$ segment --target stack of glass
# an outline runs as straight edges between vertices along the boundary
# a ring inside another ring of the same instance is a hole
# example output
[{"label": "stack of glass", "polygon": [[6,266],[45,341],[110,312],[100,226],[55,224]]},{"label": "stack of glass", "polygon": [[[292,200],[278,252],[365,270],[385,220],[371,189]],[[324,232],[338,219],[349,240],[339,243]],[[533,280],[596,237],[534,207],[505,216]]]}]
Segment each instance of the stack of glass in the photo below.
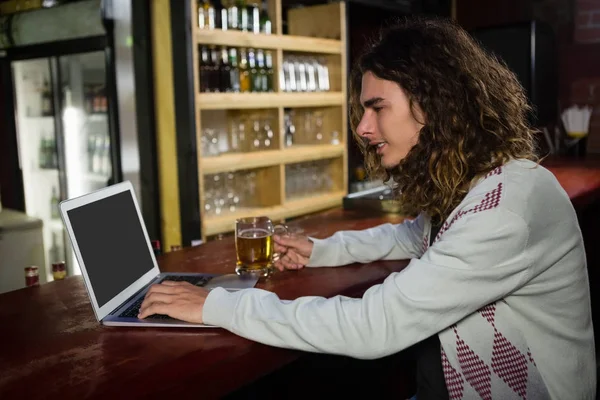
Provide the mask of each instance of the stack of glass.
[{"label": "stack of glass", "polygon": [[206,215],[212,216],[216,216],[235,212],[241,208],[248,207],[255,195],[256,191],[256,171],[249,170],[206,175],[204,182],[204,211]]},{"label": "stack of glass", "polygon": [[202,155],[206,157],[216,156],[220,154],[227,153],[247,152],[268,150],[276,148],[275,137],[274,117],[268,113],[238,113],[232,115],[228,120],[228,129],[222,128],[218,129],[212,128],[206,128],[202,130],[201,142],[202,144]]},{"label": "stack of glass", "polygon": [[286,196],[287,200],[304,197],[311,197],[317,194],[330,192],[333,188],[333,180],[331,176],[328,172],[328,160],[320,160],[286,165],[285,171],[286,175]]},{"label": "stack of glass", "polygon": [[321,110],[301,109],[296,110],[287,110],[284,115],[284,134],[285,146],[300,145],[333,144],[340,144],[341,139],[338,131],[334,130],[329,132],[325,131],[324,126],[324,114]]}]

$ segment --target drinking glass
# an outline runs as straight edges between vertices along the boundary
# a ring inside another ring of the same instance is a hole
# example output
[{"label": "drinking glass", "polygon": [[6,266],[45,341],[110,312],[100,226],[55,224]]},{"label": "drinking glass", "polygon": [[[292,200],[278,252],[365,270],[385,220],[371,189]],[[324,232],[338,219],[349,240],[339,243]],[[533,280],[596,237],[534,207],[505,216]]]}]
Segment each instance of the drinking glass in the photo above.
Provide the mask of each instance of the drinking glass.
[{"label": "drinking glass", "polygon": [[276,225],[266,216],[237,219],[235,223],[235,240],[237,261],[235,270],[238,275],[243,275],[247,274],[256,275],[263,277],[268,277],[273,271],[273,261],[277,259],[278,255],[274,252],[274,247],[273,234],[287,234],[287,227],[283,225]]}]

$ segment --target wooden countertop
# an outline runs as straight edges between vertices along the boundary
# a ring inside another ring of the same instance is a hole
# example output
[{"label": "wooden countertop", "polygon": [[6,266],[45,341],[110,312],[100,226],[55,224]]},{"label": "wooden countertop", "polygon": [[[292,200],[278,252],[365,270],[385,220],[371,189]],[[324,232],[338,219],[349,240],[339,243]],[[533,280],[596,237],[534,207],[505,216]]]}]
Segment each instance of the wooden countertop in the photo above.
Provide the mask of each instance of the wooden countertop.
[{"label": "wooden countertop", "polygon": [[[81,277],[72,277],[62,281],[54,282],[35,288],[28,288],[0,295],[0,324],[3,328],[0,350],[0,399],[23,398],[87,398],[193,397],[212,398],[229,393],[280,368],[301,356],[302,352],[280,349],[252,342],[220,329],[117,328],[100,326],[94,317]],[[277,273],[268,280],[260,282],[257,287],[276,292],[283,300],[308,295],[331,297],[338,294],[358,296],[393,272],[403,270],[407,261],[380,261],[374,263],[336,268],[304,269],[300,271]],[[162,271],[199,271],[230,274],[234,267],[234,244],[231,238],[167,254],[158,259]],[[600,160],[594,159],[571,161],[553,159],[543,162],[555,174],[577,207],[587,206],[600,197]],[[362,229],[386,222],[402,222],[402,216],[374,216],[336,209],[296,220],[292,224],[302,227],[306,234],[317,237],[326,237],[339,230]]]}]

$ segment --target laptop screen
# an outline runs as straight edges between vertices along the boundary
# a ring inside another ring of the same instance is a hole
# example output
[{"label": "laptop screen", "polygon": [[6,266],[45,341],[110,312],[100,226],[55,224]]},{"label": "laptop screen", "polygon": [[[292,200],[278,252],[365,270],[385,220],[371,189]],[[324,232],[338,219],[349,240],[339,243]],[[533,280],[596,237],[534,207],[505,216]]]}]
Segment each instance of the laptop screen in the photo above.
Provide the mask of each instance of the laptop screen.
[{"label": "laptop screen", "polygon": [[151,254],[135,207],[131,191],[125,191],[67,211],[74,235],[77,242],[92,287],[99,307],[101,307],[149,271],[154,267]]}]

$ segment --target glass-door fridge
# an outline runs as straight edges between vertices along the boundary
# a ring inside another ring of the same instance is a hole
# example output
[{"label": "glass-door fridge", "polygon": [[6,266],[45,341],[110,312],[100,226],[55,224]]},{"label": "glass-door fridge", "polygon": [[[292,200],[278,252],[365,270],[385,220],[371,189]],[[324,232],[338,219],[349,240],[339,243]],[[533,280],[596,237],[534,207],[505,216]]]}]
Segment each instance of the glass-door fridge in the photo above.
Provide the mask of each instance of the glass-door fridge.
[{"label": "glass-door fridge", "polygon": [[[52,281],[51,263],[65,261],[68,275],[78,275],[80,270],[59,214],[58,205],[61,200],[76,197],[124,180],[130,181],[135,189],[148,231],[152,238],[160,239],[157,191],[158,179],[153,116],[154,99],[152,88],[150,13],[149,3],[130,0],[82,0],[77,2],[64,2],[55,7],[25,12],[11,19],[11,30],[0,30],[0,178],[3,206],[43,221],[43,263],[35,261],[43,281]],[[22,265],[8,262],[2,251],[27,251],[25,246],[12,250],[0,246],[0,272],[7,270],[22,272],[32,264]],[[18,284],[24,285],[24,280],[20,278]]]},{"label": "glass-door fridge", "polygon": [[106,91],[105,57],[102,50],[71,55],[16,61],[12,63],[13,88],[18,149],[23,177],[23,189],[27,214],[42,219],[46,262],[45,272],[50,276],[52,263],[63,260],[69,265],[71,274],[79,274],[78,266],[69,249],[58,208],[59,201],[79,196],[109,185],[112,175],[111,142]]}]

